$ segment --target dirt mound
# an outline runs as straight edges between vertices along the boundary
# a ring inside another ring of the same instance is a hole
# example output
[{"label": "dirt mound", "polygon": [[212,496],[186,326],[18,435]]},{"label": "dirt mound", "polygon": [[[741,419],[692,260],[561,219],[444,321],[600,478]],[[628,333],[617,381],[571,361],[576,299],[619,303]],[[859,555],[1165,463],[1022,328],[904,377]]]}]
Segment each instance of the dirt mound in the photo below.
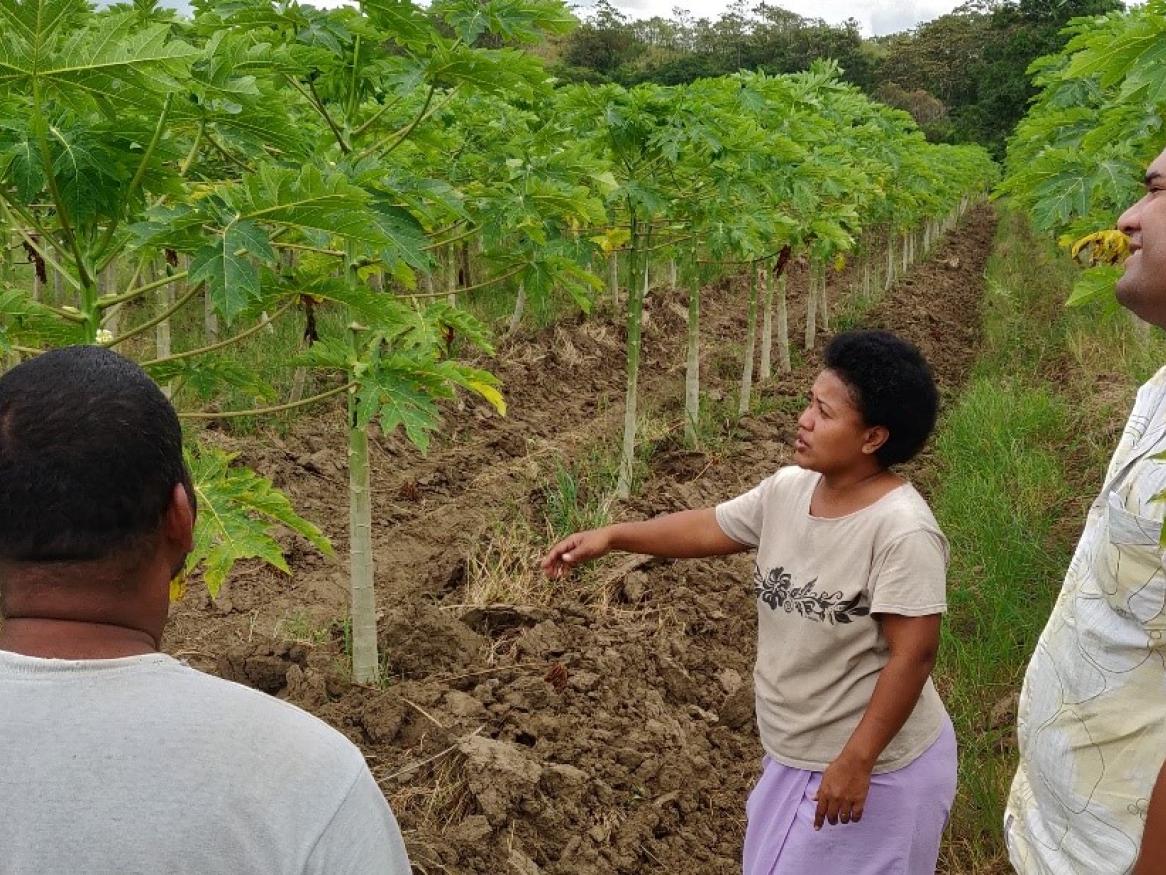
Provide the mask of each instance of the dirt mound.
[{"label": "dirt mound", "polygon": [[[321,716],[361,746],[402,825],[411,856],[422,872],[576,875],[653,872],[739,873],[745,797],[758,772],[761,751],[754,728],[751,671],[755,650],[755,608],[747,587],[750,559],[655,562],[626,570],[613,582],[610,606],[565,600],[548,607],[466,604],[467,560],[487,509],[530,499],[521,472],[542,453],[566,452],[618,429],[623,376],[621,331],[609,318],[574,322],[504,346],[500,370],[510,389],[511,416],[502,421],[471,401],[450,415],[450,429],[423,460],[392,436],[377,440],[375,530],[381,639],[388,683],[378,688],[354,686],[343,677],[344,631],[334,607],[343,594],[343,569],[287,542],[291,579],[253,568],[235,577],[217,604],[192,595],[177,609],[167,648],[197,665],[295,702]],[[817,365],[817,350],[810,350],[796,371],[760,387],[765,412],[734,423],[730,440],[715,452],[688,451],[676,436],[660,439],[638,497],[619,509],[626,518],[712,503],[746,490],[787,460],[797,412]],[[990,209],[980,208],[865,316],[865,324],[890,327],[922,346],[949,397],[974,361],[983,270],[995,224]],[[343,422],[327,418],[298,425],[284,441],[233,440],[246,458],[290,491],[305,514],[329,524],[343,556]],[[646,330],[643,395],[667,417],[679,409],[683,337],[683,296],[675,290],[653,293]],[[733,346],[743,331],[743,301],[727,282],[706,300],[707,389],[729,395],[737,377]],[[797,337],[803,277],[791,278],[791,336]],[[926,477],[926,458],[909,472]]]}]

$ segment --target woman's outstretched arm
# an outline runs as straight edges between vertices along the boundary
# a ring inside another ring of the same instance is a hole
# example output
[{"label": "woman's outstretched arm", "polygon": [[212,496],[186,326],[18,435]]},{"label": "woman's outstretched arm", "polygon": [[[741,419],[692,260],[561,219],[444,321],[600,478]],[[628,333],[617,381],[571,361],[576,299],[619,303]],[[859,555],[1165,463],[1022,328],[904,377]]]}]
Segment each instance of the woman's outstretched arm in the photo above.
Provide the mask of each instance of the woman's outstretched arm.
[{"label": "woman's outstretched arm", "polygon": [[668,514],[645,521],[622,523],[573,534],[556,544],[542,560],[541,567],[549,578],[558,579],[577,564],[596,559],[614,550],[673,558],[693,558],[726,555],[751,549],[728,537],[720,528],[713,507]]}]

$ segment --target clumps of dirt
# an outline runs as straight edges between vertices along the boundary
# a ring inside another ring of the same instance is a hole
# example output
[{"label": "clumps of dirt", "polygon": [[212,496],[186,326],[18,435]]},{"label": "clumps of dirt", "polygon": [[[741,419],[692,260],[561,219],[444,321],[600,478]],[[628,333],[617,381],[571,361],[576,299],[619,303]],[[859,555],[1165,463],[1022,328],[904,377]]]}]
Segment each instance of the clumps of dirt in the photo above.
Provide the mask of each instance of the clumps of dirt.
[{"label": "clumps of dirt", "polygon": [[387,656],[390,675],[402,678],[424,677],[435,673],[456,671],[478,663],[487,641],[467,626],[432,605],[420,602],[398,608],[385,616],[378,626],[382,652]]},{"label": "clumps of dirt", "polygon": [[266,642],[249,645],[239,645],[228,649],[218,657],[215,673],[224,678],[294,701],[309,709],[321,707],[324,703],[342,697],[351,684],[340,664],[333,655],[306,645],[284,642]]},{"label": "clumps of dirt", "polygon": [[[463,611],[458,619],[435,607],[418,613],[430,623],[436,610],[446,642],[481,642],[476,669],[432,671],[427,677],[396,681],[377,691],[354,687],[326,705],[299,702],[289,688],[283,694],[300,704],[309,704],[363,747],[406,829],[410,847],[455,872],[502,872],[522,854],[520,871],[539,873],[643,872],[666,860],[688,867],[679,871],[730,872],[737,870],[742,825],[741,802],[760,755],[751,736],[752,689],[745,680],[752,655],[747,611],[731,619],[716,594],[701,596],[682,590],[687,571],[677,564],[653,581],[640,614],[614,617],[580,604],[540,609],[500,604]],[[435,659],[425,634],[406,632],[419,615],[393,612],[382,622],[389,664]],[[448,764],[443,776],[457,784],[458,818],[435,822],[423,815],[426,801],[410,791],[412,781],[434,781],[433,756]],[[695,640],[650,619],[671,591],[683,600]],[[721,585],[743,609],[748,601],[732,578],[720,574]],[[728,815],[723,822],[711,822],[706,813],[711,806]],[[698,613],[712,625],[697,626]]]}]

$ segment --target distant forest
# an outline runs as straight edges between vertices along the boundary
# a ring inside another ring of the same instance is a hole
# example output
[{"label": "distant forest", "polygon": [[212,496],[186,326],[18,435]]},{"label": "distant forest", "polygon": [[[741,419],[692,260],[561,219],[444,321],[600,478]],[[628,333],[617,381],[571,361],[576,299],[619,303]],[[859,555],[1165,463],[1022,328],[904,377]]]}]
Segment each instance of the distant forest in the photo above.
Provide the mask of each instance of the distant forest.
[{"label": "distant forest", "polygon": [[598,5],[556,49],[555,74],[568,81],[678,84],[746,69],[782,73],[806,70],[816,58],[833,58],[841,64],[846,78],[877,99],[910,112],[933,142],[980,142],[1001,158],[1006,140],[1035,93],[1026,71],[1035,58],[1058,51],[1067,39],[1060,31],[1072,19],[1124,8],[1118,0],[971,0],[950,13],[904,33],[866,39],[854,19],[836,26],[764,3],[751,8],[739,0],[717,20],[695,19],[684,9],[674,8],[672,18],[630,19],[605,0]]}]

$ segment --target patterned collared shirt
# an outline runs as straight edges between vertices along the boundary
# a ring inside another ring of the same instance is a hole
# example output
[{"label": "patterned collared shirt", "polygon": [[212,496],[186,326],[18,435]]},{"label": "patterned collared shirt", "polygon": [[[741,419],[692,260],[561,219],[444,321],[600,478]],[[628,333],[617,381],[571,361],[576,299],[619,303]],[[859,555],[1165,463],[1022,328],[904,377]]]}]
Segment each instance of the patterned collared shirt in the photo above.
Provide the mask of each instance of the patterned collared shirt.
[{"label": "patterned collared shirt", "polygon": [[1150,796],[1166,752],[1166,555],[1158,542],[1166,505],[1158,497],[1166,488],[1166,461],[1154,458],[1166,450],[1166,371],[1165,367],[1141,388],[1099,495],[1093,504],[1057,601],[1026,672],[1019,705],[1018,726],[1020,760],[1005,814],[1005,836],[1012,864],[1021,875],[1118,875],[1132,871],[1138,855]]}]

